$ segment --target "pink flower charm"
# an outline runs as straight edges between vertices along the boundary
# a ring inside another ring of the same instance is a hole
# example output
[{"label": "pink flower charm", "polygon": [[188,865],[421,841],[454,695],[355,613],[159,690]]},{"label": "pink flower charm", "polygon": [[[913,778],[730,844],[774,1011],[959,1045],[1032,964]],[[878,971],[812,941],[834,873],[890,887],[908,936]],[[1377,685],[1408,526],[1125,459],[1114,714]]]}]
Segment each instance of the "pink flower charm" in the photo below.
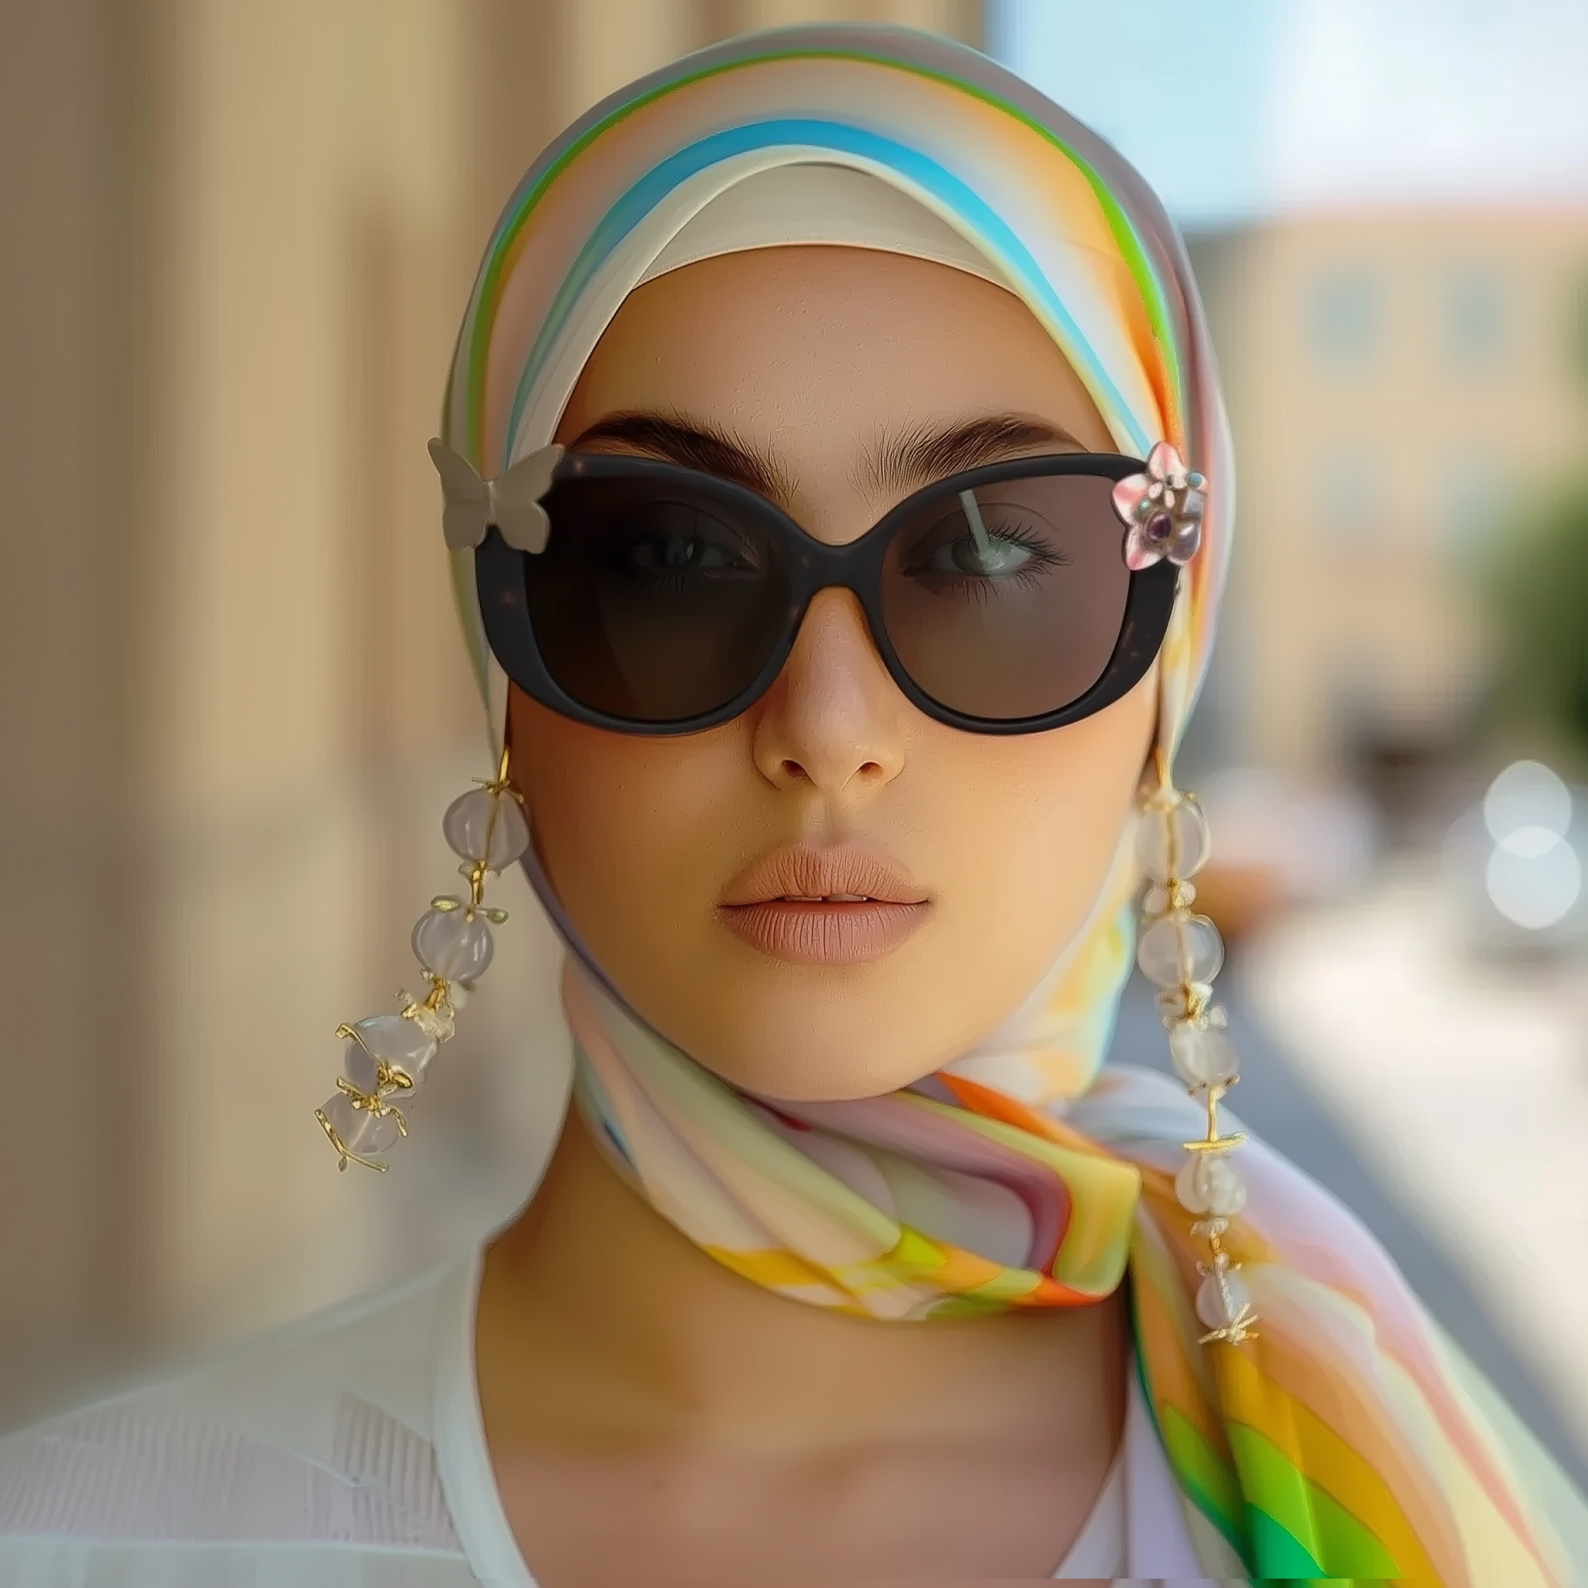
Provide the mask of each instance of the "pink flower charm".
[{"label": "pink flower charm", "polygon": [[1165,558],[1179,567],[1189,563],[1199,550],[1205,504],[1205,477],[1188,469],[1172,445],[1161,441],[1153,447],[1147,459],[1146,472],[1126,477],[1115,484],[1112,494],[1113,509],[1128,529],[1125,545],[1125,559],[1132,572],[1152,566]]}]

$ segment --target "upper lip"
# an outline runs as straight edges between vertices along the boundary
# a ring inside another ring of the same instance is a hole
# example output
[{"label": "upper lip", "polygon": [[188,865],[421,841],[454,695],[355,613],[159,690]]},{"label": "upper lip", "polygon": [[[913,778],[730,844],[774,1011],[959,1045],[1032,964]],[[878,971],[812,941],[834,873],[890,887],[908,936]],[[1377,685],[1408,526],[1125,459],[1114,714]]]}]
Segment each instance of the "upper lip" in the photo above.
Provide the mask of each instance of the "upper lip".
[{"label": "upper lip", "polygon": [[722,898],[723,907],[754,905],[780,899],[822,899],[837,896],[903,905],[926,903],[926,892],[910,882],[899,867],[888,858],[858,845],[823,847],[802,844],[776,849],[754,861],[732,880]]}]

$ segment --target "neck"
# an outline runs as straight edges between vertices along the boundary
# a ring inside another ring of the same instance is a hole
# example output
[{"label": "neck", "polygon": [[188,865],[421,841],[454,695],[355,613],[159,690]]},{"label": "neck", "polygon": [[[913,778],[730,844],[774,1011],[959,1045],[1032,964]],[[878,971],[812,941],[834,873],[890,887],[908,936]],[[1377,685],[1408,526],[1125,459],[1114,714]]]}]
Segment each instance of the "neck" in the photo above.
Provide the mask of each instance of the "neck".
[{"label": "neck", "polygon": [[924,1323],[879,1323],[793,1302],[760,1288],[725,1269],[682,1236],[618,1177],[573,1109],[533,1203],[487,1252],[477,1328],[477,1365],[488,1427],[566,1448],[607,1448],[676,1438],[797,1453],[843,1442],[922,1438],[993,1439],[1004,1449],[1026,1436],[1050,1448],[1057,1429],[1081,1441],[1117,1438],[1123,1412],[1126,1331],[1122,1295],[1082,1308]]}]

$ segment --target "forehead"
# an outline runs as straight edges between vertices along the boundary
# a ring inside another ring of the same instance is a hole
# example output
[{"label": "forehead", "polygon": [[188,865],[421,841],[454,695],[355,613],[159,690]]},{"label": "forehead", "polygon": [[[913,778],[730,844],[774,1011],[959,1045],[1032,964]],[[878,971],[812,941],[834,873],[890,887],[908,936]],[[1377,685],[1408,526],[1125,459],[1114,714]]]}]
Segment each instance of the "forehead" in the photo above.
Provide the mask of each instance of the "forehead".
[{"label": "forehead", "polygon": [[688,414],[776,446],[794,459],[851,454],[885,431],[990,412],[1021,412],[1046,419],[1098,451],[1114,450],[1100,417],[1072,368],[1024,305],[1005,289],[947,265],[866,248],[793,246],[750,250],[700,261],[648,282],[629,295],[585,366],[560,432],[573,435],[612,412],[643,410]]}]

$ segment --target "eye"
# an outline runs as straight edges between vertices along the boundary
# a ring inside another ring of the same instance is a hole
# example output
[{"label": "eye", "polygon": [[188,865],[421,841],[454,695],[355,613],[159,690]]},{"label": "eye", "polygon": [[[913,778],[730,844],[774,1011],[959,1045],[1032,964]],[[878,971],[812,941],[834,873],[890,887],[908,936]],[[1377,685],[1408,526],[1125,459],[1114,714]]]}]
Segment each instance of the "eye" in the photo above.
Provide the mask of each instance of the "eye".
[{"label": "eye", "polygon": [[730,560],[722,547],[699,536],[674,535],[649,535],[632,542],[630,548],[630,562],[634,567],[648,571],[676,571],[722,569],[731,566]]},{"label": "eye", "polygon": [[706,513],[685,504],[659,502],[614,526],[609,555],[616,567],[641,578],[669,580],[687,576],[754,572],[758,564],[752,548],[735,532]]},{"label": "eye", "polygon": [[928,585],[943,589],[977,587],[987,590],[1001,584],[1024,584],[1068,560],[1050,526],[1011,503],[965,503],[968,492],[961,494],[961,507],[941,518],[915,542],[902,571]]},{"label": "eye", "polygon": [[1036,559],[1037,553],[1019,540],[989,533],[983,542],[967,534],[941,543],[932,550],[922,567],[935,572],[951,574],[958,573],[981,577],[1008,576],[1026,567]]}]

